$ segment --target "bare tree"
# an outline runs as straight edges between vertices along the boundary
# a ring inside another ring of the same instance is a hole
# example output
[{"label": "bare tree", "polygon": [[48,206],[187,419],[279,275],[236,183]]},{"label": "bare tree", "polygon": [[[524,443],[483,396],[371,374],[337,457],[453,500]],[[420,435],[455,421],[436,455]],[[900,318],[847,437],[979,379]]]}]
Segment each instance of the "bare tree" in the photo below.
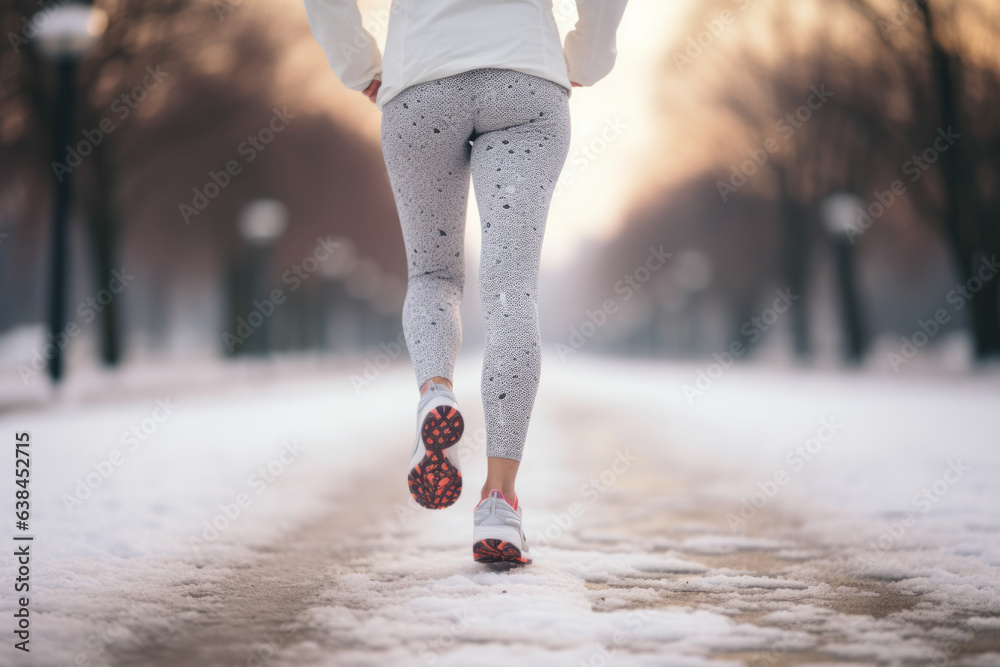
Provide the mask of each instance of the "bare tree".
[{"label": "bare tree", "polygon": [[[985,199],[995,190],[997,153],[981,150],[997,141],[995,122],[986,105],[991,103],[969,85],[975,80],[995,91],[998,74],[995,67],[987,69],[978,64],[963,33],[976,23],[985,28],[981,34],[992,38],[991,49],[997,50],[1000,13],[991,2],[950,3],[945,1],[915,0],[888,9],[869,0],[850,0],[849,4],[868,19],[886,53],[899,60],[906,73],[915,126],[910,131],[916,152],[933,146],[941,131],[957,138],[946,150],[940,151],[934,167],[942,186],[934,196],[937,214],[929,221],[940,229],[948,245],[959,280],[963,285],[978,284],[977,273],[1000,249],[996,225],[989,222]],[[984,280],[970,302],[970,324],[978,358],[1000,355],[1000,280]]]},{"label": "bare tree", "polygon": [[[124,256],[142,267],[141,285],[102,314],[102,355],[112,364],[121,354],[120,327],[140,320],[160,329],[168,323],[166,300],[180,291],[206,291],[225,281],[226,266],[239,263],[246,246],[235,224],[243,204],[259,196],[279,197],[290,206],[292,225],[274,248],[273,263],[284,268],[302,260],[316,245],[317,237],[331,234],[352,239],[360,256],[378,263],[384,276],[403,276],[405,264],[395,211],[378,144],[345,123],[337,108],[317,105],[315,88],[337,85],[319,48],[311,38],[303,11],[295,15],[262,5],[193,0],[126,0],[97,3],[109,13],[108,29],[95,52],[82,63],[77,125],[82,135],[110,119],[114,125],[73,173],[99,284],[105,283],[115,260]],[[27,208],[45,199],[51,167],[48,129],[52,112],[52,73],[29,44],[18,41],[18,48],[0,51],[0,177],[0,193],[16,181],[31,184],[32,194],[12,217],[22,226],[8,247],[26,248],[46,227],[27,224],[42,217],[42,207]],[[239,156],[237,147],[268,124],[274,110],[287,108],[295,118],[263,156],[243,165],[243,173],[186,226],[177,204],[192,201],[192,188],[202,188],[209,174]],[[37,7],[29,0],[18,0],[0,11],[4,32],[19,35]],[[307,40],[314,48],[314,60],[279,75],[283,54]],[[210,327],[229,326],[225,312],[216,313]]]},{"label": "bare tree", "polygon": [[[78,83],[80,103],[77,108],[74,127],[99,133],[86,143],[92,151],[82,166],[78,188],[91,243],[97,285],[106,285],[116,266],[116,243],[122,223],[117,197],[119,172],[116,150],[120,149],[118,138],[124,133],[120,125],[107,132],[101,128],[112,108],[118,121],[126,122],[139,99],[126,93],[117,100],[117,84],[130,88],[147,79],[142,95],[152,94],[148,88],[159,84],[158,77],[149,78],[164,65],[191,51],[199,38],[207,38],[218,22],[208,4],[194,0],[149,0],[97,3],[107,14],[107,28],[96,49],[84,63]],[[51,68],[40,56],[29,39],[32,26],[45,22],[52,6],[41,8],[29,0],[14,0],[0,12],[0,19],[11,46],[0,59],[5,76],[0,93],[0,116],[24,119],[6,143],[17,145],[9,149],[13,158],[36,164],[39,157],[54,154],[48,131],[55,114]],[[100,348],[101,358],[110,366],[119,363],[122,351],[118,300],[113,300],[100,310],[101,329]],[[66,162],[45,165],[49,170],[72,170],[72,147],[68,145]]]},{"label": "bare tree", "polygon": [[[679,74],[668,66],[665,86],[671,90],[698,87],[696,101],[677,106],[712,132],[730,138],[726,147],[714,138],[699,136],[702,145],[716,144],[720,191],[737,199],[750,191],[775,202],[780,225],[778,262],[783,283],[803,291],[814,242],[822,237],[816,205],[829,193],[847,191],[866,199],[902,175],[944,131],[964,137],[923,164],[918,185],[908,188],[905,213],[936,228],[950,252],[963,285],[998,251],[996,227],[986,222],[996,193],[997,136],[996,105],[998,72],[993,60],[974,54],[985,45],[996,53],[999,11],[986,2],[955,3],[937,2],[878,3],[873,0],[849,0],[814,5],[819,15],[800,11],[802,2],[775,0],[756,4],[744,16],[729,2],[704,3],[691,19],[690,35],[713,24],[717,29],[715,42],[700,34],[707,46]],[[998,280],[983,281],[971,305],[971,327],[979,358],[998,353]],[[866,331],[863,300],[849,280],[841,280],[845,340],[851,341],[851,356],[861,357]],[[797,122],[786,113],[802,107],[817,86],[829,86],[830,98]],[[792,314],[794,345],[801,355],[809,349],[804,307]],[[760,150],[784,117],[795,129],[765,153]],[[892,221],[904,213],[899,206],[885,216]],[[982,26],[974,37],[965,37],[973,25]],[[756,166],[746,158],[762,155]]]}]

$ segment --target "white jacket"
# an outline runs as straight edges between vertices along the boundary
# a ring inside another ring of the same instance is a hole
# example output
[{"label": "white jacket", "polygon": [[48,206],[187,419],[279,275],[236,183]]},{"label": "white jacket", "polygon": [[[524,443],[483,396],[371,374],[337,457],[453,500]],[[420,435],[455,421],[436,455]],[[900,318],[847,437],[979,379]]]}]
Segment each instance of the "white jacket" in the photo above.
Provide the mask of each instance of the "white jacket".
[{"label": "white jacket", "polygon": [[377,98],[378,107],[409,86],[479,68],[492,67],[510,69],[545,78],[570,89],[571,82],[591,86],[610,72],[616,59],[616,33],[628,0],[576,0],[580,20],[561,46],[550,0],[392,0],[384,60],[371,33],[364,28],[356,0],[304,0],[310,26],[334,71],[347,88],[363,91],[378,77],[382,82]]}]

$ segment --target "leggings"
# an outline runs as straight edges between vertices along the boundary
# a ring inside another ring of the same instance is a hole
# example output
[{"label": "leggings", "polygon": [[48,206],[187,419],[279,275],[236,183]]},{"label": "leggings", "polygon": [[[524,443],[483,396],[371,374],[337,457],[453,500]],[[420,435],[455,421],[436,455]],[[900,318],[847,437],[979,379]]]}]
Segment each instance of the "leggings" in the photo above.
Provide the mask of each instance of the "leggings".
[{"label": "leggings", "polygon": [[520,461],[540,375],[540,342],[537,299],[540,252],[551,197],[568,152],[570,129],[567,90],[559,84],[517,71],[491,68],[473,70],[409,87],[384,104],[381,131],[383,153],[400,220],[407,259],[408,285],[403,311],[403,330],[419,386],[435,375],[451,380],[461,343],[460,305],[464,284],[464,234],[471,172],[481,223],[480,292],[485,332],[485,348],[481,385],[487,432],[487,455]]}]

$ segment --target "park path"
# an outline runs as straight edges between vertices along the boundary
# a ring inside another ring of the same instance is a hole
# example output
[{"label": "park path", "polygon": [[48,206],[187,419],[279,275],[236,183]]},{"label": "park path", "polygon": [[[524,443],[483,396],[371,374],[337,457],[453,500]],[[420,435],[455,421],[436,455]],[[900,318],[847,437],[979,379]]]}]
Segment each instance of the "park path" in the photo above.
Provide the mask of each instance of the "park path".
[{"label": "park path", "polygon": [[[897,384],[894,379],[733,369],[694,404],[677,390],[698,368],[581,360],[565,366],[549,365],[519,483],[535,562],[530,568],[500,572],[475,565],[470,556],[471,515],[484,471],[481,413],[468,407],[466,489],[456,506],[432,513],[409,504],[403,479],[409,448],[409,418],[380,414],[377,406],[409,400],[407,369],[391,369],[358,396],[346,377],[278,381],[227,400],[180,393],[176,418],[165,421],[153,454],[125,467],[71,516],[53,509],[42,517],[69,534],[39,567],[38,653],[9,664],[68,664],[82,654],[95,665],[699,665],[954,665],[981,667],[1000,664],[1000,510],[996,448],[983,438],[997,391],[978,380]],[[138,404],[63,413],[60,422],[69,433],[111,421],[110,433],[145,414]],[[246,474],[281,458],[280,440],[295,440],[304,451],[257,494]],[[98,446],[51,469],[51,497],[100,458]],[[241,491],[255,500],[215,538],[207,540],[198,527],[231,507]],[[173,477],[193,456],[212,469],[196,486]],[[476,387],[474,367],[466,365],[459,386]],[[164,498],[172,480],[190,499]],[[143,502],[162,525],[143,526]],[[43,427],[33,431],[36,439],[62,437]],[[459,394],[466,407],[475,405],[475,392]]]}]

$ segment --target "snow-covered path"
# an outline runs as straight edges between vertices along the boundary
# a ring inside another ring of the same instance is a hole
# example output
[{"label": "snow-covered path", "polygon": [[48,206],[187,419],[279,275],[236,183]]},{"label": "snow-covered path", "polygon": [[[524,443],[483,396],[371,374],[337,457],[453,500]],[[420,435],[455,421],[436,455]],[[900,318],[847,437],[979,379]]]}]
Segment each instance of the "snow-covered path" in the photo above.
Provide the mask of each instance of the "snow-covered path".
[{"label": "snow-covered path", "polygon": [[[518,483],[535,565],[499,573],[471,562],[471,514],[486,467],[476,363],[464,363],[457,379],[467,418],[465,493],[452,509],[428,513],[409,502],[404,479],[410,441],[412,388],[409,369],[397,362],[357,395],[345,372],[305,377],[248,376],[229,390],[136,393],[127,399],[68,405],[0,416],[3,433],[32,432],[34,545],[31,655],[0,648],[0,664],[23,665],[618,665],[1000,665],[1000,459],[994,417],[1000,396],[995,377],[913,379],[732,368],[691,404],[679,389],[699,372],[695,366],[550,359]],[[4,560],[5,591],[10,591],[15,563]],[[14,602],[4,593],[2,616],[9,619]]]}]

